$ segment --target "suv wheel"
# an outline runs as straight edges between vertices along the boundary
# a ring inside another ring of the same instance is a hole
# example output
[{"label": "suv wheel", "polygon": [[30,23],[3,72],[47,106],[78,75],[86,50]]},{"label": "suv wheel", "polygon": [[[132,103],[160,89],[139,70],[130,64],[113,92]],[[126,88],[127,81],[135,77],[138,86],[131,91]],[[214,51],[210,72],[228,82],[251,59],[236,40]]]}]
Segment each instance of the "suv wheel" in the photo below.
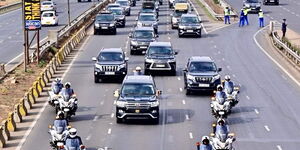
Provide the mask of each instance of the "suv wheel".
[{"label": "suv wheel", "polygon": [[78,0],[78,2],[81,2],[81,0]]},{"label": "suv wheel", "polygon": [[94,35],[98,35],[98,31],[96,30],[94,30]]},{"label": "suv wheel", "polygon": [[154,120],[153,118],[153,124],[156,124],[154,125],[159,124],[159,118],[155,118]]},{"label": "suv wheel", "polygon": [[116,27],[113,31],[113,34],[116,35],[117,34]]},{"label": "suv wheel", "polygon": [[188,89],[186,89],[186,95],[190,95],[191,93],[192,92]]},{"label": "suv wheel", "polygon": [[99,78],[98,77],[94,77],[94,81],[95,83],[99,83]]},{"label": "suv wheel", "polygon": [[181,38],[183,36],[179,33],[179,29],[178,31],[178,37]]},{"label": "suv wheel", "polygon": [[121,118],[116,118],[116,122],[119,123],[123,123],[124,120]]},{"label": "suv wheel", "polygon": [[145,75],[149,75],[150,73],[151,72],[147,69],[145,69],[144,72]]},{"label": "suv wheel", "polygon": [[201,30],[200,31],[198,37],[201,38],[202,37]]}]

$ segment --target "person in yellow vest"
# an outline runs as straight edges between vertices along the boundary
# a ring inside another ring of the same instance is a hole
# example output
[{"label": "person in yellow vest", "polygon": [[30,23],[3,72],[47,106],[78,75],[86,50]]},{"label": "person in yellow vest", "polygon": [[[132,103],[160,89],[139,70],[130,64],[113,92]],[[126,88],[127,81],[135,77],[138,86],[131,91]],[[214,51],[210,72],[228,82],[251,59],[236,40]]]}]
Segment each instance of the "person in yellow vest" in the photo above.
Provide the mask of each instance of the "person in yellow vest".
[{"label": "person in yellow vest", "polygon": [[243,8],[244,16],[244,20],[245,24],[249,25],[248,18],[248,13],[250,9],[249,9],[245,7]]},{"label": "person in yellow vest", "polygon": [[224,20],[226,25],[227,23],[227,21],[229,25],[230,23],[230,11],[229,7],[226,7],[224,11]]},{"label": "person in yellow vest", "polygon": [[258,14],[259,22],[259,27],[264,27],[264,14],[262,10],[261,8]]}]

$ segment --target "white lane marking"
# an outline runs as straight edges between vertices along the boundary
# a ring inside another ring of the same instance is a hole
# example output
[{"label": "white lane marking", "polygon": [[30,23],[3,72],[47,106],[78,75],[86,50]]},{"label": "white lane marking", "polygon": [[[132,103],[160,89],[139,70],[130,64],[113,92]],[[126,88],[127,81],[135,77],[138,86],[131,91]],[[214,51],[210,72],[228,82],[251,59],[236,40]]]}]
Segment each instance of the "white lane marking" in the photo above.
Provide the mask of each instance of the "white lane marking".
[{"label": "white lane marking", "polygon": [[236,75],[234,74],[231,76],[236,77]]},{"label": "white lane marking", "polygon": [[111,122],[108,124],[113,125],[113,123]]},{"label": "white lane marking", "polygon": [[287,80],[287,78],[283,75],[280,76],[285,80]]},{"label": "white lane marking", "polygon": [[258,114],[259,114],[259,111],[256,109],[254,109],[255,113]]},{"label": "white lane marking", "polygon": [[93,120],[94,122],[98,120],[99,116],[95,116]]},{"label": "white lane marking", "polygon": [[299,14],[296,14],[297,17],[299,17]]},{"label": "white lane marking", "polygon": [[218,54],[221,54],[221,51],[218,51]]},{"label": "white lane marking", "polygon": [[0,43],[3,43],[3,40],[0,40]]},{"label": "white lane marking", "polygon": [[185,106],[186,103],[185,100],[182,100],[182,102]]},{"label": "white lane marking", "polygon": [[225,61],[225,58],[222,58],[222,61]]},{"label": "white lane marking", "polygon": [[226,66],[228,70],[231,70],[230,66],[228,65]]},{"label": "white lane marking", "polygon": [[113,104],[116,105],[116,100],[114,100]]},{"label": "white lane marking", "polygon": [[249,100],[250,100],[250,98],[247,94],[246,98]]},{"label": "white lane marking", "polygon": [[291,14],[295,15],[295,12],[291,12]]},{"label": "white lane marking", "polygon": [[282,147],[279,145],[276,146],[278,150],[282,150]]},{"label": "white lane marking", "polygon": [[172,38],[168,37],[169,40]]},{"label": "white lane marking", "polygon": [[279,64],[281,63],[279,63],[267,53],[265,49],[263,49],[261,45],[260,45],[256,39],[257,34],[269,26],[270,25],[266,26],[263,28],[257,31],[253,36],[253,38],[258,47],[267,55],[267,58],[268,56],[270,60],[271,59],[283,72],[288,75],[290,79],[292,79],[300,88],[300,83],[287,71],[284,67]]},{"label": "white lane marking", "polygon": [[217,45],[214,45],[215,50],[217,47]]},{"label": "white lane marking", "polygon": [[111,116],[112,119],[114,117],[114,113],[112,113]]},{"label": "white lane marking", "polygon": [[173,116],[169,116],[171,115],[167,116],[167,123],[171,123],[175,121],[174,120]]},{"label": "white lane marking", "polygon": [[110,127],[108,130],[108,134],[111,134],[112,130]]},{"label": "white lane marking", "polygon": [[101,100],[100,105],[103,105],[104,103],[104,101],[102,101]]},{"label": "white lane marking", "polygon": [[181,78],[180,77],[177,78],[180,82]]},{"label": "white lane marking", "polygon": [[270,129],[266,124],[264,127],[269,133]]},{"label": "white lane marking", "polygon": [[184,90],[181,88],[179,88],[180,92],[182,92]]},{"label": "white lane marking", "polygon": [[10,36],[8,36],[8,39],[12,39],[12,37]]},{"label": "white lane marking", "polygon": [[189,135],[190,139],[193,139],[193,135],[192,132],[189,132]]},{"label": "white lane marking", "polygon": [[190,119],[188,114],[185,115],[186,120],[189,120]]},{"label": "white lane marking", "polygon": [[86,139],[87,141],[91,139],[91,135],[88,135]]},{"label": "white lane marking", "polygon": [[273,20],[275,19],[273,17],[269,17]]}]

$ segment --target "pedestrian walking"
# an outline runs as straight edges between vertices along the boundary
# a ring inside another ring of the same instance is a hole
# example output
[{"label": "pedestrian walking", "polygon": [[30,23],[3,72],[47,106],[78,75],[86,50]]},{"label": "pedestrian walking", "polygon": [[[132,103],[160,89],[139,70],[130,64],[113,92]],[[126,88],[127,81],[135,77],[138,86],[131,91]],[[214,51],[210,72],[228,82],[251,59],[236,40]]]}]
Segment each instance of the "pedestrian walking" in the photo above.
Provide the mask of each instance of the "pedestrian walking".
[{"label": "pedestrian walking", "polygon": [[243,7],[244,16],[244,20],[245,24],[249,25],[248,19],[248,15],[249,9],[248,9],[245,7]]},{"label": "pedestrian walking", "polygon": [[227,23],[230,24],[230,11],[229,7],[226,7],[224,11],[224,19],[226,25]]},{"label": "pedestrian walking", "polygon": [[244,25],[244,12],[242,8],[241,10],[240,19],[239,23],[239,27],[243,27]]},{"label": "pedestrian walking", "polygon": [[262,10],[260,9],[259,13],[258,14],[259,21],[259,25],[260,29],[262,27],[264,27],[264,14]]},{"label": "pedestrian walking", "polygon": [[283,19],[282,28],[281,27],[282,31],[282,38],[284,38],[286,33],[287,27],[286,19]]}]

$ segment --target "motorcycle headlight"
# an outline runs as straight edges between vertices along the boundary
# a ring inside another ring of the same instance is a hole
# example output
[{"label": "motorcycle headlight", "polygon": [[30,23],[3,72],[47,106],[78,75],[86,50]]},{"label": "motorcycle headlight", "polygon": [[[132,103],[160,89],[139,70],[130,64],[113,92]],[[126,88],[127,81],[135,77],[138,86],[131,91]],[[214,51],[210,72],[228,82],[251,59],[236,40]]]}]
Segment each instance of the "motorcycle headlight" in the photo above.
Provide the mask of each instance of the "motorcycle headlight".
[{"label": "motorcycle headlight", "polygon": [[125,68],[126,66],[126,64],[122,64],[118,67],[121,68]]},{"label": "motorcycle headlight", "polygon": [[98,64],[94,64],[96,65],[94,66],[100,70],[102,70],[102,66]]},{"label": "motorcycle headlight", "polygon": [[133,41],[132,39],[131,44],[132,45],[138,45],[138,42],[137,41]]},{"label": "motorcycle headlight", "polygon": [[116,104],[118,107],[125,107],[126,103],[125,101],[117,101]]},{"label": "motorcycle headlight", "polygon": [[155,107],[159,106],[159,102],[157,101],[153,101],[155,102],[150,102],[151,106],[151,107]]},{"label": "motorcycle headlight", "polygon": [[145,62],[148,63],[153,63],[155,61],[152,59],[146,59]]},{"label": "motorcycle headlight", "polygon": [[220,75],[217,75],[213,76],[213,77],[211,81],[212,83],[219,79],[220,79]]},{"label": "motorcycle headlight", "polygon": [[112,27],[116,24],[111,24],[108,26]]},{"label": "motorcycle headlight", "polygon": [[195,81],[195,77],[189,74],[188,73],[187,78],[188,80]]}]

